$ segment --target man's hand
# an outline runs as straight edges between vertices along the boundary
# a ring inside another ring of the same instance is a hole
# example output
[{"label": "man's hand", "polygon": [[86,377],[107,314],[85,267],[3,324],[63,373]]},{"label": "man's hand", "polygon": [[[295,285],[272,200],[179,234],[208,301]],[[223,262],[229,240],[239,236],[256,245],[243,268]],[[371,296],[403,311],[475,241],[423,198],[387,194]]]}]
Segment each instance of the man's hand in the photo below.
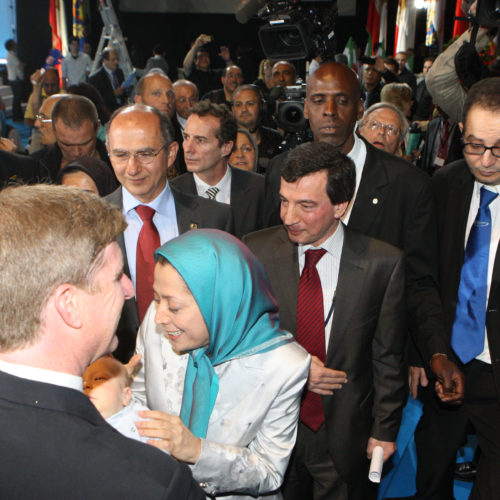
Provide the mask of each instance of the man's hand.
[{"label": "man's hand", "polygon": [[232,63],[231,57],[230,54],[230,49],[226,46],[221,46],[220,49],[220,51],[218,55],[225,61],[226,65],[228,65]]},{"label": "man's hand", "polygon": [[129,376],[133,377],[139,370],[141,365],[142,355],[140,354],[134,354],[131,358],[128,363],[124,365],[129,375]]},{"label": "man's hand", "polygon": [[118,86],[115,90],[114,88],[114,93],[116,96],[120,96],[124,94],[125,90],[125,88],[121,86]]},{"label": "man's hand", "polygon": [[195,41],[194,45],[197,47],[200,47],[211,42],[213,38],[211,35],[204,34],[200,34]]},{"label": "man's hand", "polygon": [[409,387],[411,396],[416,400],[418,396],[418,389],[419,385],[424,386],[422,387],[427,387],[429,382],[424,368],[420,367],[410,366],[409,369]]},{"label": "man's hand", "polygon": [[40,87],[43,81],[44,73],[41,69],[37,69],[30,77],[30,81],[34,87]]},{"label": "man's hand", "polygon": [[380,73],[384,73],[386,70],[386,69],[383,58],[380,56],[376,56],[375,59],[374,69],[378,72]]},{"label": "man's hand", "polygon": [[436,393],[442,402],[452,404],[461,404],[464,396],[464,376],[457,366],[452,362],[444,354],[437,354],[432,357],[430,364],[431,369],[437,379],[435,386]]},{"label": "man's hand", "polygon": [[367,455],[368,459],[371,459],[374,450],[376,446],[382,446],[384,453],[384,462],[388,460],[393,454],[397,448],[395,442],[391,442],[381,441],[374,438],[370,437],[368,441],[367,448]]},{"label": "man's hand", "polygon": [[15,143],[11,139],[5,138],[0,138],[0,150],[9,152],[13,153],[17,152],[17,147]]},{"label": "man's hand", "polygon": [[347,383],[347,375],[345,372],[326,368],[321,360],[315,356],[312,356],[312,358],[308,380],[308,390],[320,395],[334,395],[334,390],[342,389],[342,384]]}]

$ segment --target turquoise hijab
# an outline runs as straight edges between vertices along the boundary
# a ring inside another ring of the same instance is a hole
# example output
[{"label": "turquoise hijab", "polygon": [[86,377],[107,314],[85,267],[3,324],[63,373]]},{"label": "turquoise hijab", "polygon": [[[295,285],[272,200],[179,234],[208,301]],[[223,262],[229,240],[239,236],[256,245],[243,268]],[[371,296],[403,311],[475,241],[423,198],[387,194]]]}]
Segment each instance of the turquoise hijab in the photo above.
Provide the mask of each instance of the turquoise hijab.
[{"label": "turquoise hijab", "polygon": [[211,229],[201,229],[188,232],[166,243],[155,252],[156,259],[160,255],[167,259],[183,278],[195,299],[207,326],[210,337],[209,345],[191,351],[186,372],[181,417],[185,425],[198,437],[206,437],[209,419],[218,393],[219,381],[213,367],[227,361],[271,350],[294,340],[292,335],[279,329],[278,307],[263,267],[247,247],[234,237],[222,231]]}]

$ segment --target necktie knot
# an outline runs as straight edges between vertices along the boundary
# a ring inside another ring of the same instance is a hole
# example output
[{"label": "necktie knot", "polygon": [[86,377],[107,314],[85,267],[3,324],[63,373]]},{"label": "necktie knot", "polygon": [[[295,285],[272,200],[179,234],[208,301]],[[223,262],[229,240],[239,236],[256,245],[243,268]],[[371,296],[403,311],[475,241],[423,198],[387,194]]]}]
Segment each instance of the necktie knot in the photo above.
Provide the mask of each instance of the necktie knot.
[{"label": "necktie knot", "polygon": [[144,205],[139,205],[135,209],[142,221],[145,222],[152,221],[153,217],[156,212],[154,209],[148,206]]},{"label": "necktie knot", "polygon": [[215,200],[216,198],[217,193],[221,190],[220,189],[216,187],[211,187],[206,190],[206,193],[209,199]]},{"label": "necktie knot", "polygon": [[498,196],[498,193],[491,191],[487,189],[483,186],[480,191],[480,209],[484,209],[488,207],[491,202]]},{"label": "necktie knot", "polygon": [[307,269],[312,268],[310,267],[315,267],[317,263],[322,257],[326,252],[326,250],[321,248],[322,249],[315,249],[317,250],[310,249],[305,252],[305,263],[304,268]]}]

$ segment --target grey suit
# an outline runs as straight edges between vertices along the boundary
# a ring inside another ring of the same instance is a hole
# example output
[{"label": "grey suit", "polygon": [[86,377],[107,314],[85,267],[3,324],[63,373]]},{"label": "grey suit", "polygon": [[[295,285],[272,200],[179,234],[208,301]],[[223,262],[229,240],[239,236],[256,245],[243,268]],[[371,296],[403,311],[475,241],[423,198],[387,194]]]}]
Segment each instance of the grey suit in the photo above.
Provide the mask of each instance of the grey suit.
[{"label": "grey suit", "polygon": [[[234,228],[234,233],[239,239],[244,235],[262,228],[263,224],[264,192],[265,182],[263,176],[228,166],[231,170],[231,208],[233,216]],[[193,177],[193,173],[189,172],[172,180],[170,184],[183,192],[197,195],[196,185]]]},{"label": "grey suit", "polygon": [[[220,229],[232,233],[232,220],[229,206],[199,197],[183,193],[171,187],[175,205],[178,231],[181,234],[191,229],[204,228],[211,228]],[[140,323],[136,302],[134,298],[125,301],[117,332],[119,345],[113,356],[123,362],[127,362],[134,353],[137,333]],[[121,187],[109,195],[105,199],[121,208],[123,199]],[[124,272],[130,276],[123,234],[118,236],[117,241],[123,253],[124,267]]]},{"label": "grey suit", "polygon": [[[366,445],[370,436],[383,441],[395,441],[400,422],[401,414],[407,396],[406,379],[404,367],[405,327],[404,282],[404,265],[401,252],[395,247],[345,228],[344,238],[331,332],[325,366],[347,372],[348,383],[333,395],[322,397],[329,451],[339,473],[350,489],[350,498],[364,499],[369,497],[363,490],[367,473]],[[296,309],[299,278],[298,252],[296,244],[291,243],[284,227],[278,226],[246,236],[244,241],[263,263],[280,306],[280,321],[283,328],[296,334]]]}]

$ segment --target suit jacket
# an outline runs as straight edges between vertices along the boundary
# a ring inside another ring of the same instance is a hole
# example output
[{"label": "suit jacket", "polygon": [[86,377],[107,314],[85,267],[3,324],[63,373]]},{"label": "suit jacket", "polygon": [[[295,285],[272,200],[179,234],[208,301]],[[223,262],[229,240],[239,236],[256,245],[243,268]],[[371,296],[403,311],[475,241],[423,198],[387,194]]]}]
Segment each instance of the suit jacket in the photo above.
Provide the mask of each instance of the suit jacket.
[{"label": "suit jacket", "polygon": [[[448,353],[449,347],[444,330],[442,312],[437,283],[437,231],[429,177],[421,171],[404,160],[376,148],[363,139],[367,152],[361,180],[348,223],[349,227],[359,232],[391,244],[403,250],[405,255],[407,295],[408,326],[426,367],[433,353]],[[285,153],[272,160],[266,176],[266,215],[272,214],[267,225],[279,223],[279,201],[280,169],[286,157]]]},{"label": "suit jacket", "polygon": [[[211,228],[220,229],[232,233],[232,222],[230,208],[226,205],[196,196],[183,193],[171,186],[175,205],[179,235],[191,229],[204,228]],[[117,350],[113,353],[116,358],[123,362],[127,362],[134,353],[137,333],[140,324],[135,297],[125,301],[122,313],[117,330],[117,335],[119,342]],[[130,278],[130,273],[123,234],[119,234],[117,241],[122,251],[124,263],[124,271]],[[122,191],[121,187],[104,198],[113,204],[122,208]]]},{"label": "suit jacket", "polygon": [[0,436],[2,474],[0,480],[0,497],[6,499],[50,498],[55,500],[78,499],[110,500],[147,498],[167,499],[205,499],[203,493],[194,481],[187,466],[179,464],[169,456],[151,446],[126,438],[107,424],[87,397],[75,390],[44,383],[28,380],[0,372],[0,422],[2,429]]},{"label": "suit jacket", "polygon": [[[433,177],[431,183],[437,209],[437,219],[439,231],[440,255],[439,259],[440,269],[440,290],[443,307],[448,342],[451,342],[451,333],[455,315],[461,271],[464,257],[466,228],[474,184],[474,178],[470,172],[465,160],[459,160],[439,170]],[[486,315],[486,327],[494,378],[500,400],[500,333],[500,245],[495,258]],[[452,356],[458,367],[462,365],[456,356]]]},{"label": "suit jacket", "polygon": [[[392,246],[345,228],[344,238],[330,338],[324,366],[347,372],[348,382],[332,396],[322,397],[330,453],[337,469],[347,483],[352,487],[367,476],[366,446],[370,435],[382,441],[395,441],[407,395],[407,385],[404,367],[405,331],[404,284],[404,266],[401,252]],[[264,265],[280,307],[280,325],[296,335],[296,312],[299,277],[298,248],[289,239],[285,229],[279,226],[266,229],[245,237],[244,241]]]},{"label": "suit jacket", "polygon": [[[219,388],[213,411],[210,417],[206,438],[202,440],[202,452],[198,461],[192,468],[193,475],[209,495],[214,495],[238,491],[239,495],[222,498],[243,500],[276,490],[280,487],[295,440],[301,392],[309,373],[310,357],[302,347],[294,342],[266,352],[231,360],[214,367],[219,380]],[[155,310],[153,304],[149,309],[139,330],[137,352],[142,354],[143,366],[134,380],[133,389],[134,396],[153,409],[179,416],[188,355],[180,356],[174,353],[168,340],[154,322]],[[282,497],[266,494],[265,499],[271,500]]]},{"label": "suit jacket", "polygon": [[[89,83],[95,87],[100,93],[107,108],[112,112],[120,106],[114,93],[113,87],[104,67],[100,69],[89,78]],[[117,67],[116,72],[119,86],[124,80],[124,76],[123,71]]]},{"label": "suit jacket", "polygon": [[[265,183],[264,179],[261,175],[228,166],[231,170],[231,210],[233,215],[234,231],[235,236],[240,238],[244,235],[257,230],[263,227],[263,219],[264,189]],[[193,194],[197,194],[196,184],[193,177],[193,173],[189,172],[170,181],[172,186],[185,193]]]}]

